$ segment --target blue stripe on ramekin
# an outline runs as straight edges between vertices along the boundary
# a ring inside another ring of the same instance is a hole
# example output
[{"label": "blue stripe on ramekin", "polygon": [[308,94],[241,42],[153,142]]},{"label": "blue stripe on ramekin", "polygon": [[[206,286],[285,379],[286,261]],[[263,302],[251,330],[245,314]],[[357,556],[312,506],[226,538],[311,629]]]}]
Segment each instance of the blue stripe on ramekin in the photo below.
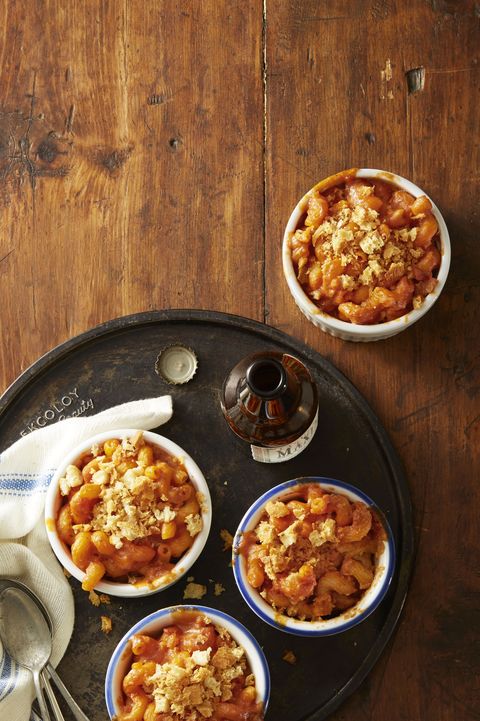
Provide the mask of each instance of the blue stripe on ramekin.
[{"label": "blue stripe on ramekin", "polygon": [[271,687],[270,675],[268,665],[263,650],[253,635],[246,627],[233,617],[219,610],[199,605],[178,605],[159,610],[145,617],[132,627],[119,642],[112,656],[107,669],[105,683],[105,696],[107,709],[111,719],[116,713],[113,695],[113,685],[115,670],[126,648],[128,642],[132,636],[151,623],[173,613],[185,611],[201,613],[215,621],[215,617],[229,621],[246,635],[255,647],[265,676],[265,695],[262,701],[265,713],[268,706]]},{"label": "blue stripe on ramekin", "polygon": [[[233,547],[234,560],[233,565],[234,576],[241,594],[250,609],[265,622],[276,629],[295,635],[307,637],[318,637],[336,634],[347,630],[361,622],[375,610],[383,599],[391,582],[395,565],[395,548],[392,533],[388,522],[382,512],[382,521],[386,527],[388,544],[390,553],[389,563],[383,584],[371,605],[360,614],[340,626],[324,630],[318,629],[306,630],[282,624],[277,622],[259,607],[252,596],[248,582],[245,582],[240,571],[240,563],[236,558],[243,534],[247,528],[253,516],[273,497],[294,487],[310,483],[316,483],[327,486],[329,485],[346,490],[356,495],[369,506],[377,507],[372,499],[359,489],[345,482],[330,478],[322,477],[301,477],[296,479],[290,480],[271,488],[255,501],[241,520],[234,538]],[[295,619],[289,619],[293,624]]]}]

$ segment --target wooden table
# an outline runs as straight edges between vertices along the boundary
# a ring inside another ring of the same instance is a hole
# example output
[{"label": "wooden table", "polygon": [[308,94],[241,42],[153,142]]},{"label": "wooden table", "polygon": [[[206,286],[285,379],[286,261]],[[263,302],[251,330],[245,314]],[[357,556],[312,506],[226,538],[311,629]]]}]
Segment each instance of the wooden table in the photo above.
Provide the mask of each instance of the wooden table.
[{"label": "wooden table", "polygon": [[[339,721],[423,719],[453,721],[478,718],[478,597],[475,593],[477,565],[478,450],[480,437],[479,248],[479,3],[472,0],[274,0],[186,1],[5,0],[0,10],[0,209],[0,282],[3,342],[0,349],[0,385],[3,389],[42,353],[73,335],[110,318],[143,310],[184,307],[220,310],[262,320],[307,342],[338,366],[366,396],[386,426],[407,468],[415,509],[417,541],[416,570],[399,630],[372,675],[333,717]],[[452,238],[453,260],[448,284],[434,309],[414,327],[389,341],[357,345],[329,337],[312,327],[297,310],[283,280],[280,257],[283,228],[296,200],[319,179],[349,166],[384,168],[408,177],[430,194],[444,213]]]}]

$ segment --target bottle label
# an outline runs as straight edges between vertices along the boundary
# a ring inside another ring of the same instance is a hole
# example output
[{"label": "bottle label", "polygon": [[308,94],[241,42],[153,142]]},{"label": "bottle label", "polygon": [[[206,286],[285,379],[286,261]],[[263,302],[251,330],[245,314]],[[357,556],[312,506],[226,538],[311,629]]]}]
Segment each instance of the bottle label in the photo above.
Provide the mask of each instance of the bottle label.
[{"label": "bottle label", "polygon": [[265,463],[276,463],[286,461],[300,454],[308,445],[311,441],[314,435],[318,425],[318,408],[314,418],[308,429],[298,438],[294,441],[285,445],[267,448],[259,446],[251,445],[251,451],[254,460]]}]

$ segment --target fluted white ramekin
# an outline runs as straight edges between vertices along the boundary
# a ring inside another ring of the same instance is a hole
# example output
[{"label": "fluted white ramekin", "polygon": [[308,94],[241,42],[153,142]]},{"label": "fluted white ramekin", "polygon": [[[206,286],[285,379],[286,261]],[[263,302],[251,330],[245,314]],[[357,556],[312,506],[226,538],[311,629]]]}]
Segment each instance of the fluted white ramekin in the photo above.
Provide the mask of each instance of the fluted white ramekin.
[{"label": "fluted white ramekin", "polygon": [[[288,221],[284,234],[282,252],[283,270],[288,286],[296,304],[309,321],[328,334],[345,340],[366,342],[386,339],[399,333],[412,325],[428,312],[438,298],[445,284],[449,270],[451,258],[451,248],[448,230],[443,217],[438,208],[430,198],[432,205],[432,212],[438,224],[439,230],[441,261],[435,289],[427,295],[418,309],[414,309],[399,318],[384,323],[369,325],[358,325],[337,319],[318,308],[304,291],[297,278],[291,256],[290,241],[306,211],[310,195],[315,188],[311,188],[297,204]],[[427,195],[421,188],[399,175],[378,169],[358,169],[352,177],[385,180],[416,197]]]}]

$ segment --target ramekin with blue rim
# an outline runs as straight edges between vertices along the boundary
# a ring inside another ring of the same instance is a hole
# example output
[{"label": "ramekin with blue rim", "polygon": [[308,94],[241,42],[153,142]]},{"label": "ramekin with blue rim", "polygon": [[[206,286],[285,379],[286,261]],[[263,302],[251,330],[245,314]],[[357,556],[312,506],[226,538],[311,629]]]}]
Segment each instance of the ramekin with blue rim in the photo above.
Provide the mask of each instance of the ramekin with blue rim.
[{"label": "ramekin with blue rim", "polygon": [[[317,637],[331,635],[348,630],[368,617],[379,605],[387,592],[393,576],[395,567],[395,550],[392,532],[384,515],[369,496],[359,489],[343,481],[322,477],[303,477],[287,481],[269,490],[256,500],[246,512],[239,525],[233,541],[233,572],[240,593],[252,611],[266,623],[283,632],[306,637]],[[250,584],[247,578],[247,562],[245,554],[241,553],[243,542],[247,533],[255,530],[265,512],[265,506],[270,501],[291,500],[297,488],[311,484],[318,484],[324,492],[346,496],[351,502],[360,501],[373,508],[381,522],[387,536],[380,553],[376,556],[373,581],[354,606],[335,616],[327,617],[315,621],[301,620],[289,616],[278,611],[261,596],[259,591]]]},{"label": "ramekin with blue rim", "polygon": [[179,617],[182,613],[197,614],[203,614],[216,626],[226,630],[237,644],[244,650],[246,659],[250,670],[254,677],[257,694],[257,702],[261,704],[265,715],[269,701],[271,684],[268,665],[262,649],[254,637],[246,627],[233,617],[221,611],[201,605],[179,605],[155,611],[138,622],[127,632],[118,644],[113,653],[106,672],[105,689],[106,706],[111,719],[115,718],[121,713],[124,696],[122,688],[122,682],[132,661],[131,644],[131,637],[136,634],[148,635],[154,637],[158,637],[162,629],[179,621]]}]

